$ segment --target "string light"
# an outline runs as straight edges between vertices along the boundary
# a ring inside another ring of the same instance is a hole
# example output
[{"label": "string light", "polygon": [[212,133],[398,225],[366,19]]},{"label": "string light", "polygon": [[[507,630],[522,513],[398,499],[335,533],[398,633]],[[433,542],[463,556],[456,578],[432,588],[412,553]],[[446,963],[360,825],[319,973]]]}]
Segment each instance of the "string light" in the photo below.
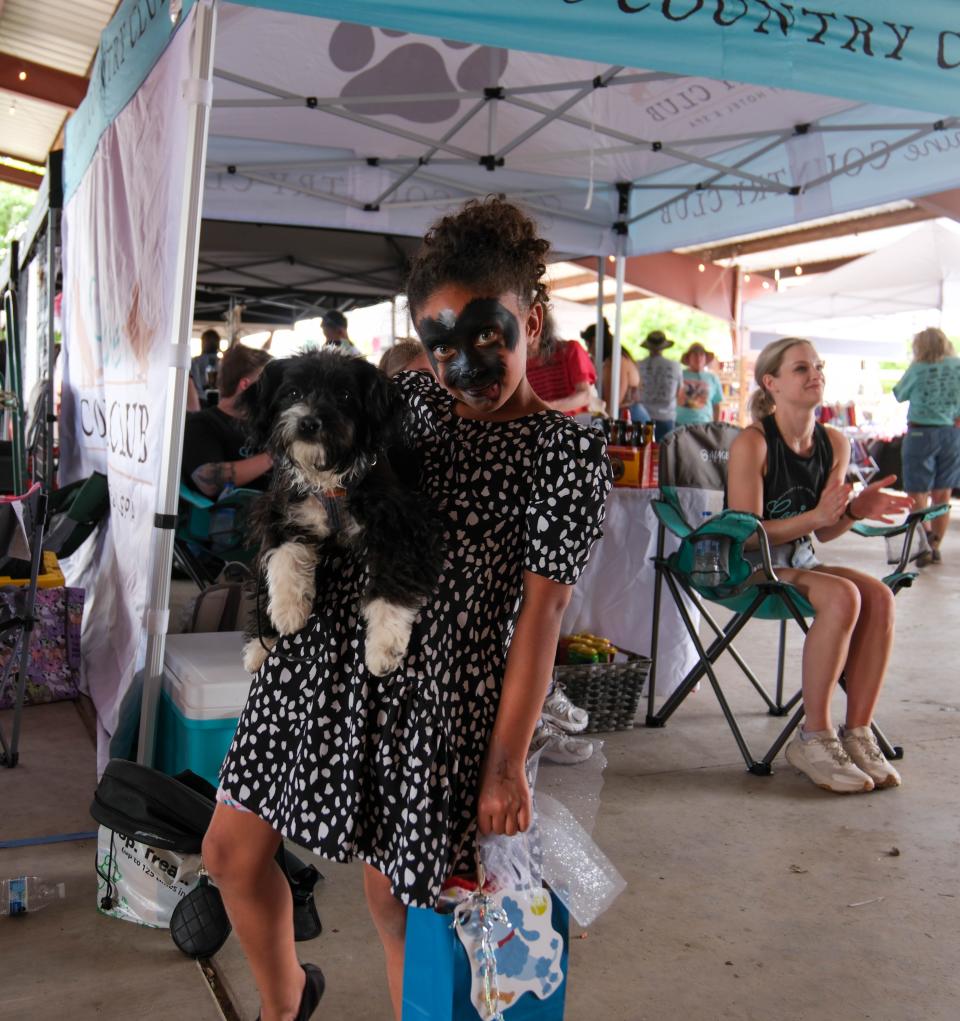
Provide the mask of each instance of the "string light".
[{"label": "string light", "polygon": [[799,276],[803,274],[803,270],[802,266],[798,265],[797,265],[794,270],[795,276]]},{"label": "string light", "polygon": [[774,280],[779,283],[781,276],[781,272],[779,268],[774,269]]},{"label": "string light", "polygon": [[700,273],[704,273],[706,269],[705,264],[701,262],[698,266],[698,270]]},{"label": "string light", "polygon": [[762,284],[762,288],[766,290],[770,288],[770,283],[767,281],[763,281]]},{"label": "string light", "polygon": [[25,81],[28,76],[26,71],[21,70],[18,75],[19,81]]},{"label": "string light", "polygon": [[611,263],[614,263],[616,260],[614,255],[609,255],[607,260]]},{"label": "string light", "polygon": [[743,278],[743,279],[745,283],[749,283],[751,279],[751,275],[749,274],[745,274]]}]

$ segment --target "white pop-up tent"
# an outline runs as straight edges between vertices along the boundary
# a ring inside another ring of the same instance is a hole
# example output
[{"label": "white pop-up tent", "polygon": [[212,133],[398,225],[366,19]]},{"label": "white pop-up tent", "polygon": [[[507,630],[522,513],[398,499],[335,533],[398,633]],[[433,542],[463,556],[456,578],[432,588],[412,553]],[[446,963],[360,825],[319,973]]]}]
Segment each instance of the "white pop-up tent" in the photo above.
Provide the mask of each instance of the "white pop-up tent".
[{"label": "white pop-up tent", "polygon": [[743,314],[746,325],[755,328],[866,316],[886,316],[915,311],[935,311],[947,318],[960,316],[960,226],[947,221],[931,221],[911,231],[906,237],[799,286],[745,304]]},{"label": "white pop-up tent", "polygon": [[88,588],[84,668],[102,723],[101,762],[124,717],[121,700],[144,684],[141,754],[148,758],[162,658],[200,219],[316,226],[417,237],[436,216],[471,196],[502,192],[525,204],[563,254],[616,256],[622,292],[624,258],[960,185],[956,96],[960,48],[950,0],[929,0],[905,22],[897,0],[841,0],[825,12],[769,0],[621,0],[602,3],[498,0],[247,0],[124,0],[102,38],[88,97],[68,126],[66,159],[65,324],[62,472],[65,481],[99,468],[109,475],[113,513],[96,549],[74,557],[70,579]]}]

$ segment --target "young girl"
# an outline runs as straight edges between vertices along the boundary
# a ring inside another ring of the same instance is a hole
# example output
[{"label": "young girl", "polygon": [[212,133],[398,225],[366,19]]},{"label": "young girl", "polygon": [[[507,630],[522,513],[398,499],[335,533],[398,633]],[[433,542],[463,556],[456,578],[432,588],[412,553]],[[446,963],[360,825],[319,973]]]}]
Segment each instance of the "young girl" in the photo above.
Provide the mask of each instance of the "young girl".
[{"label": "young girl", "polygon": [[541,329],[548,296],[542,279],[548,245],[519,209],[497,199],[471,203],[430,230],[407,283],[410,310],[437,379],[415,371],[396,377],[411,412],[410,439],[422,458],[420,483],[444,519],[447,559],[436,594],[416,620],[405,665],[385,678],[372,677],[364,668],[360,602],[365,582],[360,559],[349,550],[331,558],[319,583],[314,615],[300,633],[281,641],[256,678],[221,773],[220,801],[204,844],[204,862],[217,881],[260,990],[263,1021],[309,1018],[323,990],[320,970],[299,966],[293,946],[291,894],[272,857],[283,835],[333,860],[363,859],[368,904],[384,948],[393,1007],[400,1018],[406,905],[432,905],[451,872],[473,873],[476,833],[514,834],[528,828],[532,808],[523,765],[546,691],[563,612],[601,526],[612,475],[601,438],[538,400],[525,378],[526,347]]},{"label": "young girl", "polygon": [[[777,576],[797,588],[817,612],[804,643],[802,664],[803,728],[784,750],[787,761],[822,788],[844,794],[900,785],[900,777],[879,750],[871,725],[893,642],[894,608],[891,590],[878,579],[847,568],[821,565],[814,554],[810,533],[823,543],[839,536],[864,517],[890,523],[889,515],[910,510],[910,498],[882,492],[896,478],[892,475],[871,484],[850,500],[851,486],[845,483],[851,446],[840,431],[817,424],[814,412],[823,399],[824,367],[810,342],[786,337],[766,346],[757,359],[755,376],[758,387],[751,400],[753,423],[736,438],[730,452],[727,499],[730,509],[753,513],[763,519]],[[837,737],[830,720],[830,701],[842,671],[846,678],[846,724]]]}]

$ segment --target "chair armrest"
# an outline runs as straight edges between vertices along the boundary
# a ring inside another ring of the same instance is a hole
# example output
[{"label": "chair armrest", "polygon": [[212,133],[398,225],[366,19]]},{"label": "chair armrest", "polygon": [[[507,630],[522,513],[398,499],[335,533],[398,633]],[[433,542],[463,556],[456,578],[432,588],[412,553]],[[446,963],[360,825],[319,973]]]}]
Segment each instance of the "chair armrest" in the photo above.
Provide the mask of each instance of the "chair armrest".
[{"label": "chair armrest", "polygon": [[190,488],[185,483],[181,482],[179,489],[179,497],[185,502],[199,509],[208,509],[214,506],[214,501],[205,496],[197,491]]}]

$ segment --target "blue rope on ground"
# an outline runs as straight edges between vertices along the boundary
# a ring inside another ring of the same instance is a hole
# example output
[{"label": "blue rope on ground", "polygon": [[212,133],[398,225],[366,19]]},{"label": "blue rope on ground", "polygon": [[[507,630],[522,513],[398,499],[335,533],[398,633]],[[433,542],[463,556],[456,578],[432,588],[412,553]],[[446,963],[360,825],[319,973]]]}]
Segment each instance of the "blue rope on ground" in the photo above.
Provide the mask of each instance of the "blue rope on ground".
[{"label": "blue rope on ground", "polygon": [[0,849],[8,849],[84,840],[97,838],[97,831],[91,832],[81,832],[42,837],[16,839],[0,841]]}]

